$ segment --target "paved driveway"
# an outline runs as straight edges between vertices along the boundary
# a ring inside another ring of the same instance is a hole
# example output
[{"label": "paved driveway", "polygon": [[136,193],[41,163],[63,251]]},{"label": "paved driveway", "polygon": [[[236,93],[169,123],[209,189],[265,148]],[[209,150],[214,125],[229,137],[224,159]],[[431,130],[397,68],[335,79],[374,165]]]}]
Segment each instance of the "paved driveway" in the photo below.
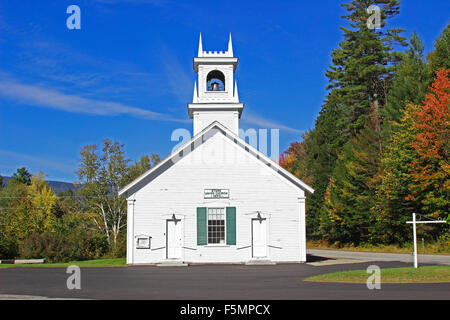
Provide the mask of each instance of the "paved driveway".
[{"label": "paved driveway", "polygon": [[[335,259],[353,259],[369,261],[396,261],[408,263],[412,266],[413,264],[413,255],[411,254],[380,253],[372,252],[360,252],[337,250],[308,249],[307,252],[312,255],[317,256]],[[422,254],[418,253],[418,264],[429,264],[450,265],[450,255],[434,255]]]},{"label": "paved driveway", "polygon": [[353,264],[316,266],[305,264],[288,264],[268,266],[220,265],[177,267],[162,267],[145,266],[94,268],[81,268],[81,290],[67,290],[66,285],[67,275],[65,268],[14,268],[0,269],[0,295],[26,295],[56,298],[119,299],[290,299],[450,299],[450,284],[382,284],[381,290],[368,290],[364,284],[320,283],[305,282],[304,279],[312,275],[352,269],[363,269],[372,264],[378,264],[381,268],[409,266],[409,264],[393,262],[368,262]]}]

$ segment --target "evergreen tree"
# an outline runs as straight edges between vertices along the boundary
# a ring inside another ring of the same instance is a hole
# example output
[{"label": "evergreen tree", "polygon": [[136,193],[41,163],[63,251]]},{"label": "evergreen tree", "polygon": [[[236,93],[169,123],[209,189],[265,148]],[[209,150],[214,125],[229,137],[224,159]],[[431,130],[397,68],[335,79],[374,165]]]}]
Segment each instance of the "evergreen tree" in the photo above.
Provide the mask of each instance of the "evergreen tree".
[{"label": "evergreen tree", "polygon": [[406,105],[410,103],[419,105],[424,100],[426,91],[431,83],[432,77],[423,55],[424,47],[422,42],[415,31],[410,38],[409,48],[398,67],[388,94],[387,103],[385,107],[380,112],[383,118],[383,126],[384,136],[388,137],[392,130],[391,125],[400,120],[402,112]]},{"label": "evergreen tree", "polygon": [[337,123],[340,116],[338,112],[338,106],[335,102],[336,93],[332,92],[328,96],[327,100],[323,106],[315,125],[315,129],[310,132],[309,138],[306,142],[305,148],[307,157],[307,166],[312,176],[312,186],[315,192],[307,198],[306,202],[307,210],[307,230],[309,238],[316,238],[320,237],[319,229],[320,223],[320,212],[323,205],[324,197],[335,163],[340,146],[344,144],[344,140],[338,129]]},{"label": "evergreen tree", "polygon": [[[323,106],[310,137],[306,144],[307,157],[313,180],[313,187],[316,191],[307,201],[309,220],[308,228],[313,230],[313,234],[317,234],[320,214],[324,204],[324,196],[336,164],[337,156],[343,152],[344,145],[351,139],[357,136],[368,120],[371,108],[371,104],[376,107],[375,113],[380,117],[379,113],[386,103],[387,93],[396,67],[402,56],[392,49],[395,44],[405,45],[404,38],[400,36],[402,29],[386,29],[387,21],[399,14],[399,0],[353,0],[343,6],[349,13],[343,17],[348,21],[350,27],[342,27],[344,34],[344,39],[332,53],[332,64],[326,74],[329,80],[328,90],[330,91]],[[374,30],[368,29],[367,22],[371,14],[366,11],[372,5],[378,5],[381,9],[381,29]]]},{"label": "evergreen tree", "polygon": [[420,108],[416,105],[409,103],[406,107],[401,110],[402,115],[400,121],[391,123],[392,134],[383,150],[381,161],[381,171],[382,173],[381,182],[376,193],[376,206],[375,211],[377,216],[377,220],[375,228],[375,233],[380,242],[386,244],[401,244],[410,239],[410,227],[405,222],[410,220],[412,212],[420,212],[417,202],[409,199],[408,196],[411,191],[411,163],[416,157],[411,144],[417,131],[414,125],[414,115]]},{"label": "evergreen tree", "polygon": [[[341,117],[339,117],[338,124],[342,134],[349,139],[355,136],[364,126],[370,112],[370,103],[376,98],[381,108],[385,103],[390,83],[394,73],[396,65],[401,59],[401,54],[392,50],[395,44],[405,45],[405,39],[399,35],[404,30],[400,29],[386,29],[387,20],[396,16],[399,12],[399,0],[352,0],[349,4],[342,4],[349,14],[342,17],[349,21],[350,28],[342,27],[344,34],[344,39],[332,53],[332,64],[326,74],[330,82],[327,88],[337,92]],[[381,28],[373,30],[368,28],[367,23],[370,16],[366,9],[375,4],[381,8]]]},{"label": "evergreen tree", "polygon": [[32,176],[25,167],[24,167],[17,169],[17,172],[13,174],[12,179],[11,177],[10,183],[17,184],[21,184],[30,185]]},{"label": "evergreen tree", "polygon": [[435,43],[435,49],[429,54],[428,59],[431,68],[432,74],[443,68],[450,69],[450,24],[448,24],[441,35],[438,38]]},{"label": "evergreen tree", "polygon": [[373,211],[376,187],[379,183],[379,162],[381,151],[381,138],[378,115],[373,102],[371,116],[366,122],[365,128],[355,137],[350,140],[344,147],[342,154],[337,161],[331,180],[325,195],[325,204],[321,216],[321,229],[323,236],[333,242],[344,243],[352,243],[357,245],[361,243],[374,242],[372,234],[375,218]]}]

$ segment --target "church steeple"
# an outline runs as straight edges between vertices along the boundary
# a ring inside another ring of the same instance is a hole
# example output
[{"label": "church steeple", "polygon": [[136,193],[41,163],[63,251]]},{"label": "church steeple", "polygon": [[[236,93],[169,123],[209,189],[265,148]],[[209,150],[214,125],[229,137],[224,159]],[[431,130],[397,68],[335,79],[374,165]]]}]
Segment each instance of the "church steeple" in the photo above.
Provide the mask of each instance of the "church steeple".
[{"label": "church steeple", "polygon": [[188,104],[188,112],[190,117],[194,119],[194,134],[200,131],[214,121],[218,121],[238,135],[239,119],[243,109],[243,104],[239,102],[237,84],[234,75],[238,62],[238,58],[234,57],[231,34],[230,32],[227,51],[204,51],[201,34],[199,39],[198,56],[194,58],[193,64],[194,70],[198,75],[198,85],[195,81],[193,99],[192,103]]},{"label": "church steeple", "polygon": [[237,85],[237,81],[235,79],[234,91],[233,98],[234,102],[238,103],[239,102],[238,89]]},{"label": "church steeple", "polygon": [[228,53],[232,56],[233,56],[233,50],[232,43],[231,32],[229,35],[228,49]]},{"label": "church steeple", "polygon": [[198,57],[202,57],[203,53],[202,39],[201,32],[199,38],[198,53]]},{"label": "church steeple", "polygon": [[193,101],[193,103],[198,103],[198,98],[197,85],[197,81],[195,81],[194,86]]}]

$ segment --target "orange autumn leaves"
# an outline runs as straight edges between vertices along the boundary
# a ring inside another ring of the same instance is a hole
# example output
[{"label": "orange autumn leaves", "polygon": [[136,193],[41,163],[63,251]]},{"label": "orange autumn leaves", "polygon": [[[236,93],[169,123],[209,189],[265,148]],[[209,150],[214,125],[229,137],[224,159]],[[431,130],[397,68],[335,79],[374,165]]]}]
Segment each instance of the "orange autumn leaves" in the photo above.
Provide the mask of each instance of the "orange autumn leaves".
[{"label": "orange autumn leaves", "polygon": [[444,68],[438,72],[434,82],[430,88],[430,92],[426,96],[423,106],[414,115],[414,124],[418,132],[411,143],[413,149],[417,156],[410,165],[412,172],[411,194],[407,198],[407,199],[420,201],[426,211],[431,212],[434,217],[440,217],[445,218],[448,212],[450,181],[449,149],[450,131],[450,103],[449,99],[450,87],[450,70]]},{"label": "orange autumn leaves", "polygon": [[[378,173],[384,176],[377,181],[382,185],[371,187],[380,189],[381,198],[388,198],[397,202],[390,210],[399,211],[401,206],[412,206],[421,213],[436,218],[449,219],[450,185],[450,166],[449,162],[450,144],[450,103],[449,99],[450,89],[450,70],[444,68],[437,72],[434,81],[430,87],[422,105],[407,105],[403,111],[404,117],[388,145],[383,147],[383,164]],[[307,183],[313,182],[306,161],[305,141],[292,143],[288,149],[280,157],[280,165]]]},{"label": "orange autumn leaves", "polygon": [[300,142],[294,142],[289,146],[288,150],[284,151],[281,155],[279,159],[279,165],[301,179],[306,183],[310,184],[312,181],[312,177],[308,173],[306,159],[305,141]]}]

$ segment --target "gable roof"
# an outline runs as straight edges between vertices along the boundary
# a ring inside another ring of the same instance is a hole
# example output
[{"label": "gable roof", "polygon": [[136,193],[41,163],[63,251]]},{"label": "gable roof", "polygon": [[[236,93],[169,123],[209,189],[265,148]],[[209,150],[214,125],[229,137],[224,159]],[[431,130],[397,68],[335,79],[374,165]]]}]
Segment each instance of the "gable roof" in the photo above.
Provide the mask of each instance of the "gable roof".
[{"label": "gable roof", "polygon": [[[214,130],[220,130],[225,136],[251,154],[256,158],[275,171],[299,188],[309,193],[313,193],[314,191],[311,187],[284,169],[257,149],[253,147],[220,123],[221,122],[215,121],[200,132],[184,144],[176,149],[168,156],[161,161],[155,166],[137,178],[119,191],[119,195],[122,195],[133,189],[137,188],[139,184],[147,180],[146,178],[150,177],[154,173],[161,170],[165,171],[166,167],[170,167],[169,162],[183,151],[192,146],[195,148],[203,143],[195,143],[199,140],[202,139],[206,136],[206,142],[209,133]],[[188,154],[183,153],[182,157]]]}]

